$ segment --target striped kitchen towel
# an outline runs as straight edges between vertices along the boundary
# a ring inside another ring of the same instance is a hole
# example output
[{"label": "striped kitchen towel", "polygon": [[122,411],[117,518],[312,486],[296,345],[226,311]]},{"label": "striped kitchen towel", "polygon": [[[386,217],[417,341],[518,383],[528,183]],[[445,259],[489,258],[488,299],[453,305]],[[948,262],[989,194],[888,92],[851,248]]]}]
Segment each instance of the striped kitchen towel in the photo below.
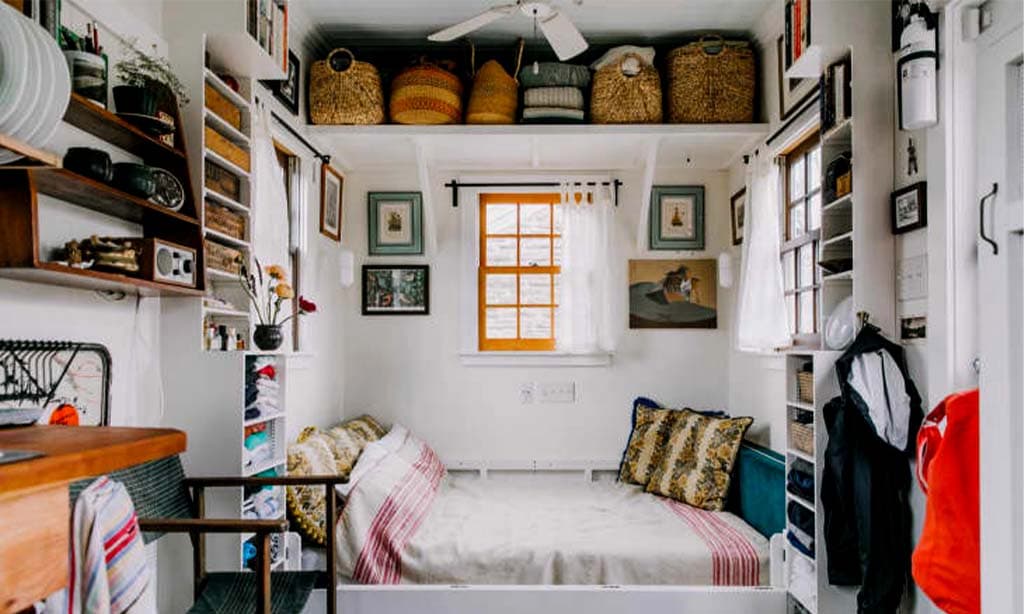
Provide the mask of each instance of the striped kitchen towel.
[{"label": "striped kitchen towel", "polygon": [[539,87],[524,90],[524,107],[549,107],[580,110],[584,110],[584,96],[581,89],[573,87]]}]

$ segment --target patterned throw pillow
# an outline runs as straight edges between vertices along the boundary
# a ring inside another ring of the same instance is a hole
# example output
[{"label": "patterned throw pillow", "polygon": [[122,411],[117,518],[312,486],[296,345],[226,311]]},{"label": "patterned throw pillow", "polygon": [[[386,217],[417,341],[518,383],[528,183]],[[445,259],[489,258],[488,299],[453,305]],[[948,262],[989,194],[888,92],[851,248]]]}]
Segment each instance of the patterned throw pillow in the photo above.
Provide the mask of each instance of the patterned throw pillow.
[{"label": "patterned throw pillow", "polygon": [[637,403],[634,415],[634,426],[620,468],[620,481],[642,485],[647,485],[653,471],[661,462],[670,430],[677,414],[675,410],[656,408]]},{"label": "patterned throw pillow", "polygon": [[646,491],[679,500],[692,506],[712,511],[721,511],[724,507],[731,477],[731,473],[745,433],[754,420],[748,417],[723,419],[708,417],[689,410],[682,410],[671,427],[660,463],[653,471],[647,484]]}]

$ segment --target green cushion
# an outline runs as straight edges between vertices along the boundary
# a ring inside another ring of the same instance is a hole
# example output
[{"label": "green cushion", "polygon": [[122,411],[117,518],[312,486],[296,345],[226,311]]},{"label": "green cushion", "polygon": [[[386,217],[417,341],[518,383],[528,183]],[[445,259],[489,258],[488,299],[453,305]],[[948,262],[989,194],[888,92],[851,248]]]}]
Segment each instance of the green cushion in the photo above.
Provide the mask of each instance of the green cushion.
[{"label": "green cushion", "polygon": [[[257,586],[255,573],[247,572],[219,572],[208,574],[205,588],[189,612],[193,614],[250,614],[256,611]],[[276,572],[271,575],[271,611],[275,614],[292,614],[302,611],[314,587],[318,572]]]},{"label": "green cushion", "polygon": [[785,461],[782,455],[772,450],[745,441],[737,457],[732,480],[730,497],[726,509],[738,515],[765,537],[784,531],[785,525]]}]

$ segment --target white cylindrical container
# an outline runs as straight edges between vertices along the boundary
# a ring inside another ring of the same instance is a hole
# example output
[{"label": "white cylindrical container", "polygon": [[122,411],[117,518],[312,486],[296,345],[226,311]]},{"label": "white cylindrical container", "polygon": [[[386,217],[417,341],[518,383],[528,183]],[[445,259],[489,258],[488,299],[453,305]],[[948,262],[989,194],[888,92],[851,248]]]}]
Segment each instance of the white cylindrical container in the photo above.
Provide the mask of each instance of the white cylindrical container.
[{"label": "white cylindrical container", "polygon": [[936,46],[936,30],[928,28],[924,19],[915,15],[901,36],[901,47],[897,59],[897,92],[899,108],[899,126],[901,130],[916,130],[931,127],[938,124],[938,56]]}]

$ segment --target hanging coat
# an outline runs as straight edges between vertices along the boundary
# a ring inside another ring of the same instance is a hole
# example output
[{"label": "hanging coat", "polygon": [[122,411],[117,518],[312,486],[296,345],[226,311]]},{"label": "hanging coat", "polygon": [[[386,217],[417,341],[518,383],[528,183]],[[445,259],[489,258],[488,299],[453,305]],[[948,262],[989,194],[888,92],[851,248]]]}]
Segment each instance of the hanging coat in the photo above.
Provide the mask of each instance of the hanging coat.
[{"label": "hanging coat", "polygon": [[909,498],[911,479],[909,464],[921,418],[921,398],[908,375],[902,348],[884,338],[874,326],[865,326],[835,365],[841,394],[824,406],[824,419],[828,435],[821,489],[829,581],[833,585],[862,586],[857,597],[859,614],[894,614],[898,609],[910,578],[911,538],[911,520]]}]

